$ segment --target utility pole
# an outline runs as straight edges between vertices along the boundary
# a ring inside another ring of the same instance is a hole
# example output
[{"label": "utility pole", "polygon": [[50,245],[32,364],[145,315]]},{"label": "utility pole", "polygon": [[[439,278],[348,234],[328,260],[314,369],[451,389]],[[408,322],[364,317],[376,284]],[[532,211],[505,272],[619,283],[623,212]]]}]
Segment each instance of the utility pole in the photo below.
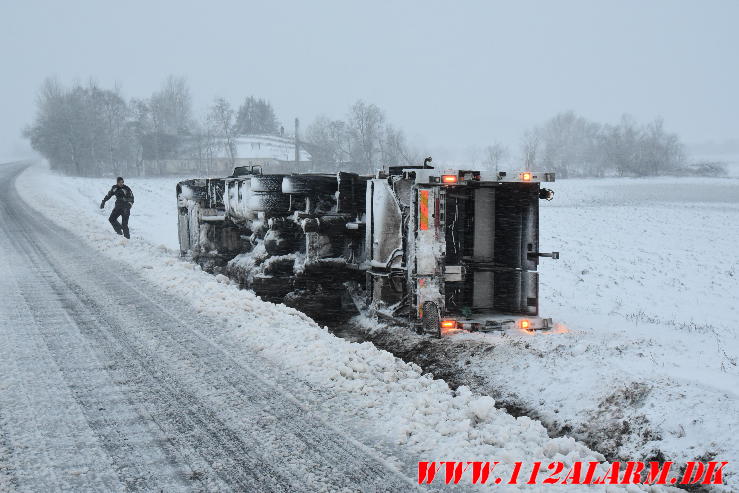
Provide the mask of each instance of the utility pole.
[{"label": "utility pole", "polygon": [[299,133],[299,119],[295,117],[295,128],[294,132],[295,146],[295,164],[299,164],[300,160],[300,156]]}]

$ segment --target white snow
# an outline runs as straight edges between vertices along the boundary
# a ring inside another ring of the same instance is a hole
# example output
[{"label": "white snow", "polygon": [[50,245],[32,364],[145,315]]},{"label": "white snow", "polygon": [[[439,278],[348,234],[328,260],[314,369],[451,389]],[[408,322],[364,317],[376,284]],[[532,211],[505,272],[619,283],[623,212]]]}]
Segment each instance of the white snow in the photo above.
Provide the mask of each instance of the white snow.
[{"label": "white snow", "polygon": [[525,355],[543,351],[545,358],[528,357],[527,371],[552,376],[537,390],[522,385],[521,372],[511,372],[505,389],[528,394],[527,400],[545,402],[537,408],[555,419],[570,416],[574,426],[584,426],[589,421],[618,416],[618,409],[599,415],[603,402],[625,389],[643,388],[645,396],[635,402],[624,401],[623,419],[645,416],[656,435],[643,443],[628,441],[619,449],[622,455],[631,456],[657,449],[678,460],[712,454],[735,463],[739,456],[739,278],[739,179],[662,178],[648,179],[566,181],[552,184],[557,193],[555,201],[542,207],[542,249],[562,251],[562,260],[540,264],[544,313],[570,328],[548,337],[526,338],[530,348],[512,349],[506,357],[511,364],[519,351]]},{"label": "white snow", "polygon": [[[736,230],[727,232],[725,226],[736,220],[737,204],[718,203],[678,207],[678,202],[631,205],[604,205],[599,196],[613,186],[612,202],[626,201],[617,181],[594,182],[584,193],[583,181],[556,184],[558,205],[542,208],[543,247],[562,251],[563,261],[542,265],[543,312],[568,325],[548,335],[463,335],[459,338],[495,342],[494,350],[483,359],[474,359],[482,375],[508,393],[514,393],[546,418],[555,415],[576,425],[585,422],[601,398],[620,388],[646,382],[650,389],[643,401],[654,405],[644,411],[652,416],[660,413],[665,421],[665,447],[690,458],[696,455],[689,449],[715,441],[719,461],[736,459],[736,402],[735,367],[728,368],[736,354],[736,317],[730,295],[736,295],[736,256],[729,247],[736,244]],[[87,244],[120,261],[141,269],[142,277],[185,299],[205,314],[222,321],[224,329],[236,342],[257,350],[272,361],[296,373],[320,391],[350,397],[355,407],[342,410],[376,434],[406,447],[421,460],[453,460],[549,461],[602,460],[602,456],[569,437],[550,439],[543,425],[527,417],[516,418],[494,407],[494,401],[463,386],[456,391],[368,343],[354,343],[335,337],[296,310],[264,302],[221,276],[212,276],[177,256],[175,179],[127,179],[137,198],[131,217],[132,241],[116,237],[98,206],[110,183],[106,180],[55,176],[40,165],[25,171],[16,184],[32,206],[80,235]],[[643,184],[670,191],[676,182],[656,180]],[[684,436],[669,434],[679,420],[685,430]],[[700,327],[684,326],[691,318]],[[732,185],[720,190],[731,193]]]}]

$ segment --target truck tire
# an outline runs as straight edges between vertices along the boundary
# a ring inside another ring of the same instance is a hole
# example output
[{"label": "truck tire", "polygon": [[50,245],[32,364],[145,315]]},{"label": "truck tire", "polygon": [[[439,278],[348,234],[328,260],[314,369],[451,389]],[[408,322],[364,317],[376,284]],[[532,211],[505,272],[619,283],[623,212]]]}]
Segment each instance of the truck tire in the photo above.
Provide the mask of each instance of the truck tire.
[{"label": "truck tire", "polygon": [[342,303],[343,289],[321,285],[313,285],[305,289],[297,289],[287,294],[282,302],[286,305],[296,309],[304,313],[316,321],[321,324],[329,324],[342,319]]},{"label": "truck tire", "polygon": [[259,297],[266,301],[277,303],[283,302],[283,298],[293,289],[292,284],[292,278],[288,277],[276,277],[257,274],[252,279],[250,287],[255,293]]},{"label": "truck tire", "polygon": [[295,258],[281,258],[270,261],[268,257],[267,264],[263,269],[265,275],[277,277],[287,277],[294,276],[294,270]]},{"label": "truck tire", "polygon": [[264,246],[267,252],[273,256],[280,256],[294,253],[300,250],[301,246],[305,241],[304,236],[296,234],[297,232],[288,229],[284,230],[268,229],[264,236]]},{"label": "truck tire", "polygon": [[257,176],[252,176],[250,180],[250,190],[253,192],[282,192],[282,187],[283,175],[261,175]]},{"label": "truck tire", "polygon": [[316,175],[288,175],[283,178],[282,185],[282,192],[289,194],[333,194],[337,191],[338,185],[337,180],[335,176]]},{"label": "truck tire", "polygon": [[289,196],[280,192],[253,192],[248,196],[247,205],[248,209],[258,212],[264,212],[276,214],[281,214],[289,212],[290,201]]}]

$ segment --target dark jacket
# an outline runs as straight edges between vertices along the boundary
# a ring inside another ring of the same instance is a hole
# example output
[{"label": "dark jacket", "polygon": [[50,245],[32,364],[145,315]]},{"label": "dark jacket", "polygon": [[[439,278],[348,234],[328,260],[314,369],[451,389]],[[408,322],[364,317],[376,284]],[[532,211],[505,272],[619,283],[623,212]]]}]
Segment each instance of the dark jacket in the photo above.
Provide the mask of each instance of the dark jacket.
[{"label": "dark jacket", "polygon": [[114,196],[116,197],[115,206],[116,208],[125,207],[129,208],[133,205],[134,201],[134,197],[133,193],[129,187],[125,185],[119,187],[116,183],[106,195],[102,201],[101,206],[103,206],[108,200]]}]

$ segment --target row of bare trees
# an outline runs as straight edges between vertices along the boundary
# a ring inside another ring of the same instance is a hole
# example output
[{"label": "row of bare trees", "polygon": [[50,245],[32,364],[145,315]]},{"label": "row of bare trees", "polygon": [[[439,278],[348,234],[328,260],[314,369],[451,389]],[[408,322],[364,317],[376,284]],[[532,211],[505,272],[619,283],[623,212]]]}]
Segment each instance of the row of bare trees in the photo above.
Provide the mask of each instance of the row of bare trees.
[{"label": "row of bare trees", "polygon": [[315,162],[330,164],[341,164],[345,168],[364,173],[391,166],[412,164],[419,162],[420,154],[410,149],[403,132],[388,122],[384,111],[375,105],[359,100],[350,107],[345,120],[335,120],[325,116],[319,116],[306,129],[304,140]]},{"label": "row of bare trees", "polygon": [[518,154],[498,142],[483,148],[472,148],[467,159],[475,166],[489,172],[504,170],[533,169],[553,171],[560,177],[649,176],[691,173],[690,169],[686,168],[687,162],[684,147],[677,135],[666,131],[661,118],[645,124],[639,123],[629,115],[624,115],[617,124],[603,124],[591,121],[570,111],[556,115],[542,124],[523,133]]},{"label": "row of bare trees", "polygon": [[656,176],[680,172],[686,165],[686,153],[678,135],[666,131],[660,118],[645,124],[640,124],[631,117],[625,114],[617,124],[602,124],[590,121],[570,111],[558,114],[543,124],[525,133],[522,142],[523,165],[530,169],[538,168],[555,171],[562,177],[602,177],[607,175],[628,176]]},{"label": "row of bare trees", "polygon": [[78,174],[92,174],[98,164],[102,162],[118,162],[136,152],[132,141],[135,130],[134,125],[127,125],[128,106],[117,90],[104,90],[92,82],[86,86],[78,85],[70,89],[63,88],[55,81],[50,79],[44,83],[39,94],[36,121],[23,132],[30,140],[32,147],[48,158],[53,166]]},{"label": "row of bare trees", "polygon": [[[77,84],[67,89],[52,79],[46,80],[39,93],[36,119],[25,131],[33,148],[47,158],[53,168],[71,174],[97,176],[116,174],[141,175],[159,172],[158,163],[174,160],[193,160],[204,173],[212,171],[215,160],[227,159],[232,165],[237,157],[236,139],[239,135],[284,134],[269,101],[250,96],[236,109],[224,98],[216,98],[202,118],[193,118],[191,94],[186,79],[171,76],[149,98],[125,100],[118,88],[104,89],[92,81],[85,85]],[[520,160],[510,168],[544,169],[557,172],[560,177],[651,176],[672,173],[685,168],[685,152],[677,135],[666,131],[660,118],[643,125],[626,115],[616,124],[602,124],[590,121],[570,111],[559,114],[525,133],[522,139]],[[319,167],[349,169],[363,173],[390,166],[416,164],[423,156],[408,145],[403,131],[389,123],[383,109],[358,99],[349,109],[344,120],[319,116],[307,128],[301,143],[312,155],[315,169]],[[497,143],[479,150],[470,164],[488,171],[496,171],[512,157],[507,147]]]},{"label": "row of bare trees", "polygon": [[141,175],[158,172],[158,163],[167,160],[191,160],[197,162],[204,172],[209,171],[215,159],[224,158],[234,161],[236,151],[234,139],[239,134],[277,134],[279,124],[271,104],[265,100],[248,97],[236,112],[223,98],[216,98],[202,119],[194,119],[190,89],[185,78],[171,76],[149,98],[125,100],[118,88],[108,89],[102,88],[93,81],[84,85],[77,83],[67,89],[52,78],[45,81],[39,93],[35,120],[23,131],[33,148],[48,160],[52,168],[69,174],[95,176],[116,174]]}]

